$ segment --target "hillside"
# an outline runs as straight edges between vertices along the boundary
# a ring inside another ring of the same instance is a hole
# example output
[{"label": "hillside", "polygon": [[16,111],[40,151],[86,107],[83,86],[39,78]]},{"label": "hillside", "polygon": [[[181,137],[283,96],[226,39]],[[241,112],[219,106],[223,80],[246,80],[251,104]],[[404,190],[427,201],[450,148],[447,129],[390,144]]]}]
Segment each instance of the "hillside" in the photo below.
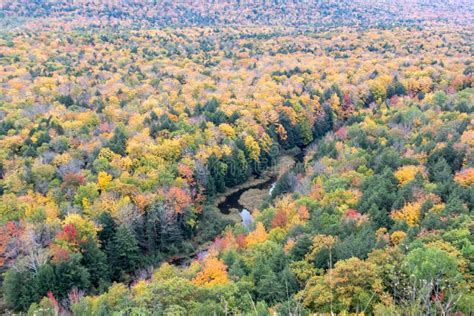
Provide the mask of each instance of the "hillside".
[{"label": "hillside", "polygon": [[33,18],[40,23],[49,23],[57,20],[65,22],[72,21],[76,24],[84,23],[97,26],[109,25],[131,27],[146,27],[219,26],[234,25],[238,26],[259,25],[314,27],[329,27],[345,25],[350,26],[391,26],[395,24],[418,24],[422,22],[434,22],[449,21],[461,24],[473,22],[474,3],[468,0],[433,1],[421,0],[398,0],[394,1],[382,0],[367,1],[363,0],[352,1],[348,0],[306,1],[299,0],[249,1],[198,1],[194,0],[176,1],[140,1],[120,0],[104,2],[85,0],[76,1],[38,0],[28,1],[16,0],[3,3],[1,8],[4,17],[22,17]]},{"label": "hillside", "polygon": [[353,313],[373,315],[442,314],[468,314],[473,305],[474,113],[473,3],[469,1],[330,1],[216,2],[68,1],[2,2],[0,41],[0,232],[1,308],[3,314],[55,315],[310,315],[316,313]]}]

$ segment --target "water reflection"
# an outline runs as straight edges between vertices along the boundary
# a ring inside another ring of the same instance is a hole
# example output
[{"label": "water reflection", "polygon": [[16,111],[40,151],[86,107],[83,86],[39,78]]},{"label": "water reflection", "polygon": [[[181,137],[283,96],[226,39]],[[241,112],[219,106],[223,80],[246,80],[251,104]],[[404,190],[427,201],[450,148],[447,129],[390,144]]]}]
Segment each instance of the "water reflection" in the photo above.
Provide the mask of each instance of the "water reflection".
[{"label": "water reflection", "polygon": [[243,208],[241,212],[240,211],[240,215],[242,219],[242,223],[244,227],[249,228],[253,221],[253,218],[251,214],[247,209]]},{"label": "water reflection", "polygon": [[269,195],[271,196],[274,189],[275,189],[277,182],[276,182],[272,183],[272,184],[269,190]]}]

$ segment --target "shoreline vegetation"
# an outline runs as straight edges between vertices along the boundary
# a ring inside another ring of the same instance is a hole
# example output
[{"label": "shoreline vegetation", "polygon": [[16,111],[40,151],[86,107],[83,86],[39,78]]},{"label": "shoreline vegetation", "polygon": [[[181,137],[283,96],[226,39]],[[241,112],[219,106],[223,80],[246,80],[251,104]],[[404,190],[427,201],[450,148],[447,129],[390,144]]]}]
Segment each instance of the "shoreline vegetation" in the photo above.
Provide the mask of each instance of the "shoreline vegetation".
[{"label": "shoreline vegetation", "polygon": [[[233,188],[228,189],[223,193],[218,195],[212,203],[214,207],[218,208],[222,216],[232,221],[236,224],[241,222],[242,218],[240,214],[242,210],[237,208],[232,208],[225,210],[219,209],[219,205],[232,195],[239,191],[244,190],[238,199],[238,203],[240,204],[252,214],[252,211],[261,207],[264,202],[269,199],[269,191],[270,185],[276,183],[283,174],[291,169],[295,164],[297,160],[297,155],[301,155],[303,149],[299,149],[298,153],[292,155],[288,153],[284,153],[277,158],[277,163],[263,172],[262,176],[258,177],[253,177],[244,183]],[[197,258],[200,254],[207,251],[213,242],[205,242],[205,243],[197,245],[195,251],[189,254],[182,256],[171,256],[163,261],[180,266],[188,264],[194,260],[203,260],[203,257]],[[255,189],[253,188],[269,182],[272,181],[269,185],[262,189]]]},{"label": "shoreline vegetation", "polygon": [[[225,192],[219,194],[214,198],[213,205],[217,207],[224,202],[231,195],[239,191],[252,188],[268,182],[273,179],[276,181],[286,172],[290,170],[295,164],[297,160],[295,157],[301,154],[302,150],[303,149],[299,149],[298,153],[292,155],[288,153],[284,153],[277,158],[277,163],[273,166],[268,167],[259,177],[253,176],[248,180],[241,184],[231,188],[227,188]],[[249,203],[246,197],[243,202],[247,204]],[[225,213],[225,211],[221,213]]]}]

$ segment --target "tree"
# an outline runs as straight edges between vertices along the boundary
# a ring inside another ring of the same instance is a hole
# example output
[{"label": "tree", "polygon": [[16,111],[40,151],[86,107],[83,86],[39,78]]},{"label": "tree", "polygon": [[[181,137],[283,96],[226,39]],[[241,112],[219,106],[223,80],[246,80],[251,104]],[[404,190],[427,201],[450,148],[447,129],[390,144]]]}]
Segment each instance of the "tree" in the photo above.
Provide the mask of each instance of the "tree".
[{"label": "tree", "polygon": [[39,268],[37,273],[35,277],[36,287],[37,292],[39,297],[43,297],[47,295],[48,292],[57,292],[57,286],[58,282],[54,267],[54,266],[48,263],[43,265]]},{"label": "tree", "polygon": [[387,168],[382,174],[376,175],[369,177],[363,182],[362,187],[363,194],[356,208],[363,213],[368,213],[374,222],[379,227],[390,227],[392,223],[389,214],[394,203],[397,197],[397,181],[390,169]]},{"label": "tree", "polygon": [[99,188],[103,191],[106,189],[112,179],[112,176],[103,171],[100,171],[98,174],[98,184]]},{"label": "tree", "polygon": [[394,96],[402,96],[406,94],[406,89],[404,85],[399,81],[397,77],[394,77],[394,78],[387,88],[387,98],[389,99],[393,97]]},{"label": "tree", "polygon": [[125,134],[124,129],[120,127],[117,127],[114,132],[114,133],[113,137],[109,140],[107,147],[111,149],[113,152],[122,156],[125,156],[126,152],[126,146],[127,138]]},{"label": "tree", "polygon": [[56,277],[56,283],[54,289],[54,294],[57,298],[61,299],[66,298],[69,292],[74,288],[86,291],[90,289],[90,275],[86,268],[83,266],[81,264],[82,255],[78,254],[72,254],[68,260],[60,262],[54,266],[55,273]]},{"label": "tree", "polygon": [[370,305],[378,301],[383,293],[382,285],[382,281],[377,274],[376,266],[372,263],[366,262],[356,258],[349,259],[337,262],[334,268],[329,270],[324,276],[316,276],[310,279],[304,290],[297,295],[302,298],[304,304],[313,311],[322,312],[339,312],[346,311],[358,313],[364,311],[370,311]]},{"label": "tree", "polygon": [[34,279],[34,274],[30,271],[21,271],[11,268],[5,274],[2,286],[6,305],[10,309],[17,312],[26,311],[30,304],[40,299],[36,291]]},{"label": "tree", "polygon": [[244,142],[247,150],[249,154],[248,155],[252,160],[257,161],[258,161],[260,154],[260,147],[259,145],[251,135],[249,135],[245,137]]},{"label": "tree", "polygon": [[445,251],[434,247],[421,247],[413,250],[408,254],[404,263],[404,268],[410,277],[410,281],[411,287],[406,290],[412,293],[409,304],[415,304],[425,312],[430,313],[439,311],[443,314],[447,315],[461,298],[468,290],[459,270],[459,262],[456,258]]},{"label": "tree", "polygon": [[229,281],[227,273],[227,267],[224,262],[220,260],[211,254],[204,259],[202,268],[200,272],[196,276],[193,280],[193,283],[199,285],[206,287],[211,287],[217,285],[227,284]]},{"label": "tree", "polygon": [[246,238],[246,243],[248,247],[262,243],[266,241],[268,237],[268,235],[262,222],[258,222],[257,221],[255,230],[249,233]]},{"label": "tree", "polygon": [[455,174],[454,180],[460,184],[465,187],[469,187],[473,185],[474,183],[474,168],[466,168]]},{"label": "tree", "polygon": [[109,285],[110,280],[109,273],[109,268],[107,264],[107,257],[98,247],[96,241],[89,238],[82,247],[82,258],[81,263],[87,270],[89,272],[91,285],[94,290],[94,292],[99,293],[105,290]]},{"label": "tree", "polygon": [[109,260],[109,264],[112,274],[112,280],[123,280],[122,273],[131,273],[138,269],[140,265],[139,249],[137,240],[133,232],[128,228],[124,226],[119,226],[116,231],[113,238],[107,246],[107,253]]},{"label": "tree", "polygon": [[401,220],[406,222],[409,226],[413,226],[417,224],[419,220],[421,212],[421,206],[422,206],[420,202],[412,202],[414,203],[409,203],[405,205],[402,209],[392,212],[392,213],[391,217],[396,220]]},{"label": "tree", "polygon": [[424,172],[423,168],[419,166],[411,165],[407,165],[399,168],[394,174],[398,181],[400,185],[401,186],[402,186],[411,181],[415,179],[415,176],[419,173],[423,174]]}]

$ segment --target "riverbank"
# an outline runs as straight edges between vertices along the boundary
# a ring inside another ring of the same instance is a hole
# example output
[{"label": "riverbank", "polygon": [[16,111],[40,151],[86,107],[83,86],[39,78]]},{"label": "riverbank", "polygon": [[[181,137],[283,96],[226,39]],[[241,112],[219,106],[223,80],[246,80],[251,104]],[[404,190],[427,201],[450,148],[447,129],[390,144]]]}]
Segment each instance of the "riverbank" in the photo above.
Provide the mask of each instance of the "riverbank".
[{"label": "riverbank", "polygon": [[286,153],[282,155],[277,159],[277,163],[273,166],[268,168],[260,177],[252,177],[244,183],[235,187],[226,190],[226,192],[219,194],[214,201],[214,205],[220,210],[222,214],[227,215],[233,219],[238,219],[237,215],[244,208],[250,211],[260,208],[263,203],[269,196],[269,191],[272,186],[280,177],[294,166],[301,152],[297,153]]},{"label": "riverbank", "polygon": [[[270,189],[283,174],[292,168],[299,159],[301,152],[290,151],[283,154],[277,159],[277,163],[273,166],[269,168],[259,177],[254,176],[242,184],[226,190],[226,192],[219,194],[214,200],[213,205],[218,208],[222,216],[235,223],[243,223],[244,225],[247,220],[247,225],[253,221],[251,213],[255,210],[260,208],[265,201],[270,195]],[[194,260],[200,260],[205,257],[212,242],[207,242],[196,246],[196,250],[189,254],[182,256],[175,256],[167,258],[166,261],[174,265],[181,266],[190,264]]]}]

